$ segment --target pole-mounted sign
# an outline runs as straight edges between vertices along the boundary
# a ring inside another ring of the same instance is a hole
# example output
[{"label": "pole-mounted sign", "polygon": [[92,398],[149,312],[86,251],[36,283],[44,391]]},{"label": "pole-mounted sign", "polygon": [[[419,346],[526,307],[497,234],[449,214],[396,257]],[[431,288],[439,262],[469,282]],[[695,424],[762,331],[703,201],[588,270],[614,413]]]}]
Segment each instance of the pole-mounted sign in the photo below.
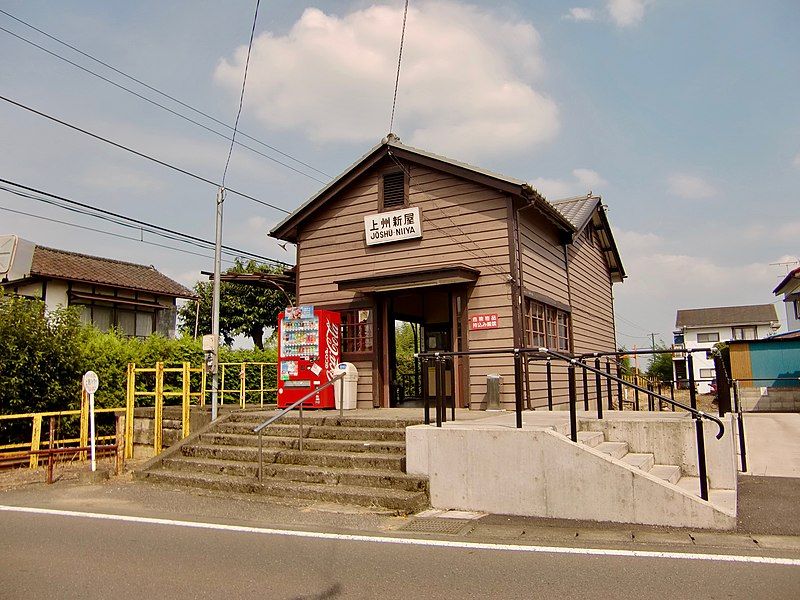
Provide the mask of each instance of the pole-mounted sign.
[{"label": "pole-mounted sign", "polygon": [[96,472],[95,443],[95,422],[94,395],[99,386],[99,380],[97,375],[94,371],[89,371],[84,374],[82,381],[83,388],[89,397],[90,429],[91,467],[92,472]]}]

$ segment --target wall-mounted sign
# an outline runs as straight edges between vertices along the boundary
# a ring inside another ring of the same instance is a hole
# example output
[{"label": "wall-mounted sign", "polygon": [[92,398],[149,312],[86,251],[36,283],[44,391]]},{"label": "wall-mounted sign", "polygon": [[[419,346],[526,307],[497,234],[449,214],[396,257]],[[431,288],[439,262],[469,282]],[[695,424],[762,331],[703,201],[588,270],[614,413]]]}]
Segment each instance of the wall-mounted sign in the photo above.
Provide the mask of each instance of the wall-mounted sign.
[{"label": "wall-mounted sign", "polygon": [[364,221],[366,245],[374,245],[418,238],[422,237],[422,231],[419,207],[411,207],[404,209],[365,216]]},{"label": "wall-mounted sign", "polygon": [[314,318],[314,305],[302,305],[295,307],[286,307],[284,314],[286,319],[307,319]]},{"label": "wall-mounted sign", "polygon": [[470,316],[470,330],[494,329],[499,328],[499,317],[495,312],[490,314],[474,314]]}]

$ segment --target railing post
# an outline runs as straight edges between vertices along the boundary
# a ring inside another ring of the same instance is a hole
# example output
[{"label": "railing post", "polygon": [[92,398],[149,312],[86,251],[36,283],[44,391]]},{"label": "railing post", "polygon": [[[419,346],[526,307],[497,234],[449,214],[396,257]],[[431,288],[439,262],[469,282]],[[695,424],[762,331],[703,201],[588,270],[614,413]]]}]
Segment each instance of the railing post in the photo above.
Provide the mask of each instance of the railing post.
[{"label": "railing post", "polygon": [[116,443],[115,460],[115,475],[119,476],[122,472],[124,464],[125,436],[123,425],[123,418],[120,414],[115,414],[115,439]]},{"label": "railing post", "polygon": [[[618,403],[620,411],[624,410],[623,401],[623,388],[622,384],[619,380],[617,383]],[[622,374],[621,363],[619,357],[617,357],[616,362],[616,375],[618,379],[622,379]]]},{"label": "railing post", "polygon": [[[570,362],[568,369],[569,397],[569,406],[570,424],[571,440],[576,443],[578,442],[577,431],[577,424],[576,405],[577,399],[575,375],[575,366],[574,362]],[[598,401],[598,407],[602,406]]]},{"label": "railing post", "polygon": [[[613,410],[613,405],[612,382],[609,376],[606,380],[606,386],[608,409],[609,411]],[[611,368],[609,359],[606,359],[606,371],[607,375],[611,376]]]},{"label": "railing post", "polygon": [[447,422],[447,397],[446,393],[447,389],[446,383],[447,379],[447,357],[440,357],[441,381],[441,419],[443,423]]},{"label": "railing post", "polygon": [[584,410],[588,412],[589,408],[588,378],[588,371],[584,368],[582,368],[583,397],[584,403]]},{"label": "railing post", "polygon": [[693,357],[692,353],[688,353],[687,362],[687,366],[689,381],[690,405],[692,409],[697,409],[695,379],[694,375],[693,362]]},{"label": "railing post", "polygon": [[264,363],[260,363],[260,405],[263,409],[264,401]]},{"label": "railing post", "polygon": [[49,422],[48,454],[47,479],[47,484],[53,484],[53,466],[54,458],[53,451],[55,432],[55,417],[50,415]]},{"label": "railing post", "polygon": [[262,439],[263,435],[263,431],[259,431],[258,435],[259,441],[259,447],[258,470],[258,479],[261,483],[263,479],[263,443]]},{"label": "railing post", "polygon": [[744,427],[743,416],[741,408],[739,392],[739,384],[738,380],[733,380],[734,400],[734,411],[736,414],[740,453],[741,467],[742,472],[747,472],[746,447]]},{"label": "railing post", "polygon": [[29,462],[29,465],[31,469],[37,468],[39,459],[38,455],[33,453],[34,452],[40,450],[41,440],[41,433],[42,415],[34,415],[32,423],[31,446],[31,454]]},{"label": "railing post", "polygon": [[[89,442],[88,439],[88,430],[89,426],[88,419],[88,397],[82,385],[81,388],[81,400],[79,422],[79,447],[87,447]],[[86,451],[79,452],[79,460],[85,461],[87,457]]]},{"label": "railing post", "polygon": [[155,376],[155,395],[154,418],[153,426],[154,428],[154,454],[158,455],[162,452],[163,418],[163,385],[164,367],[163,362],[157,362]]},{"label": "railing post", "polygon": [[303,440],[304,436],[303,423],[303,403],[299,403],[299,450],[302,454],[304,442]]},{"label": "railing post", "polygon": [[[636,412],[640,411],[639,390],[637,386],[635,389],[634,387],[634,406]],[[636,382],[635,385],[638,385],[638,377],[633,380]]]},{"label": "railing post", "polygon": [[457,384],[456,377],[455,358],[450,358],[451,366],[451,371],[453,375],[452,404],[451,405],[451,420],[455,422],[456,416],[455,417],[456,410],[456,406],[455,404],[456,400],[456,396],[455,389]]},{"label": "railing post", "polygon": [[654,397],[651,392],[653,391],[653,386],[652,381],[648,380],[647,383],[648,397],[648,411],[653,412],[655,408]]},{"label": "railing post", "polygon": [[600,371],[601,367],[600,358],[596,357],[594,366],[596,370],[595,376],[596,399],[598,407],[598,418],[602,418],[602,387]]},{"label": "railing post", "polygon": [[420,360],[422,387],[422,394],[424,406],[424,424],[430,425],[430,408],[429,385],[429,375],[428,371],[429,367],[429,362],[427,357],[421,360]]},{"label": "railing post", "polygon": [[[135,394],[135,380],[136,372],[135,363],[128,363],[128,371],[126,395],[125,430],[125,458],[133,459],[133,454],[134,446],[133,442],[134,422]],[[87,410],[86,431],[86,443],[88,446],[88,412]]]},{"label": "railing post", "polygon": [[441,361],[437,355],[434,359],[435,387],[436,417],[436,427],[442,427],[441,402],[441,398],[443,385],[441,369]]},{"label": "railing post", "polygon": [[182,438],[187,437],[190,433],[190,362],[183,362],[182,375],[183,379],[182,384]]},{"label": "railing post", "polygon": [[705,444],[704,439],[702,418],[698,415],[694,415],[697,441],[698,461],[698,467],[700,482],[700,495],[702,499],[707,500],[709,499],[708,490],[707,471],[705,451]]},{"label": "railing post", "polygon": [[342,419],[344,415],[344,378],[343,375],[339,381],[339,415]]},{"label": "railing post", "polygon": [[225,405],[224,404],[225,380],[225,364],[219,364],[220,376],[220,384],[218,390],[218,394],[219,406]]},{"label": "railing post", "polygon": [[522,354],[515,348],[514,355],[515,381],[515,402],[516,424],[516,428],[521,429],[523,425],[522,413],[523,407],[522,378]]},{"label": "railing post", "polygon": [[242,362],[240,369],[240,392],[239,396],[240,404],[240,408],[245,409],[245,393],[246,371],[246,362]]},{"label": "railing post", "polygon": [[676,382],[672,381],[670,387],[670,397],[673,402],[671,405],[671,412],[675,412],[676,408],[674,403],[675,391],[675,383]]},{"label": "railing post", "polygon": [[552,379],[552,368],[551,359],[548,357],[546,360],[546,374],[547,388],[548,410],[551,411],[553,410],[553,402]]}]

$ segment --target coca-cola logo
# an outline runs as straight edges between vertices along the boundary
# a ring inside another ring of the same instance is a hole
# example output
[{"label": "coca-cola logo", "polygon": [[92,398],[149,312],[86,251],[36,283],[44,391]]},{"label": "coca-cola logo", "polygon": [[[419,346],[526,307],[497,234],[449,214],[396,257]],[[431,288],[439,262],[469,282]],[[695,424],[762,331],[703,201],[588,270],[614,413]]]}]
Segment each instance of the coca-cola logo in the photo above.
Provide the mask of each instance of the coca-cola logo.
[{"label": "coca-cola logo", "polygon": [[326,340],[325,367],[330,380],[334,375],[334,371],[337,367],[339,362],[339,343],[338,328],[333,325],[330,320],[326,319]]}]

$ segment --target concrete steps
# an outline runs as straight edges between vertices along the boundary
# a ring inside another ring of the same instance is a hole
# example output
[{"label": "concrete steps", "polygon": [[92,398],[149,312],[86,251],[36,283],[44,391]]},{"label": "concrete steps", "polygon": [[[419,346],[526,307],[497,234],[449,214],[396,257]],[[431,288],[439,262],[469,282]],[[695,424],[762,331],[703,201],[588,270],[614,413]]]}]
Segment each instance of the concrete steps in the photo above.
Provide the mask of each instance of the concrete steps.
[{"label": "concrete steps", "polygon": [[153,482],[243,493],[253,493],[285,498],[333,502],[383,508],[403,514],[413,513],[429,505],[427,478],[405,474],[405,426],[421,422],[416,420],[340,417],[336,414],[305,412],[303,420],[303,452],[299,447],[299,415],[289,415],[264,430],[262,458],[262,482],[258,481],[259,438],[252,429],[272,415],[273,411],[241,411],[229,415],[227,419],[191,437],[136,475]]},{"label": "concrete steps", "polygon": [[[581,431],[578,434],[578,442],[594,448],[632,467],[648,473],[672,485],[676,485],[685,491],[696,496],[700,497],[700,477],[684,476],[679,466],[673,465],[656,464],[654,455],[650,453],[635,453],[629,451],[628,442],[606,441],[603,432]],[[736,504],[736,493],[732,490],[721,490],[709,489],[709,502],[729,511],[735,510]]]}]

